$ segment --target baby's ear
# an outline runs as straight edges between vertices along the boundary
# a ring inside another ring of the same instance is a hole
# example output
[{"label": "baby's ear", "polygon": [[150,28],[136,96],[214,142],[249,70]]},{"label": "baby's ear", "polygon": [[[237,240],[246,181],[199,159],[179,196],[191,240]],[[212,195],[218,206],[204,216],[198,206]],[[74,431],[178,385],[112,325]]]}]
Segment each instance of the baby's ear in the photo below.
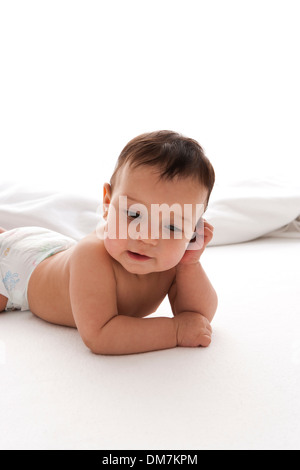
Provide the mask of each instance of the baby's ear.
[{"label": "baby's ear", "polygon": [[108,183],[104,183],[103,190],[103,217],[106,218],[108,214],[108,211],[111,199],[111,185]]}]

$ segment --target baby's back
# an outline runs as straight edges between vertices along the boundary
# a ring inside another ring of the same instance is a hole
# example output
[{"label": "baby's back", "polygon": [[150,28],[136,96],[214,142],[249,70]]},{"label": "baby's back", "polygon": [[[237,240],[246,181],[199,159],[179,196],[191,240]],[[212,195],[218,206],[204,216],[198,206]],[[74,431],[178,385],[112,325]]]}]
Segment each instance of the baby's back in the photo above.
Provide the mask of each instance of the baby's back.
[{"label": "baby's back", "polygon": [[28,302],[30,310],[37,316],[46,321],[60,325],[75,327],[75,322],[73,317],[69,290],[70,268],[70,261],[74,247],[72,247],[44,260],[33,272],[29,281],[28,288]]},{"label": "baby's back", "polygon": [[76,244],[75,240],[53,231],[39,227],[22,227],[4,232],[0,236],[0,272],[1,276],[0,289],[0,293],[7,298],[7,302],[6,309],[14,309],[29,310],[27,294],[28,288],[28,283],[32,274],[39,265],[48,258],[68,249]]}]

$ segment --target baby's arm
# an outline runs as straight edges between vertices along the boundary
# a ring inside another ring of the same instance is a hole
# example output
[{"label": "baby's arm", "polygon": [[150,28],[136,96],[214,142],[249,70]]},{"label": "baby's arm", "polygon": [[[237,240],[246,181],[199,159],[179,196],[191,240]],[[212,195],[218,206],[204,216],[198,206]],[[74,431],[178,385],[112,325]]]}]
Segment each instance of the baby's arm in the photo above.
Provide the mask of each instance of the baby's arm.
[{"label": "baby's arm", "polygon": [[201,264],[200,259],[208,243],[212,240],[214,227],[203,219],[199,219],[196,230],[197,230],[196,244],[191,243],[180,262],[176,267],[176,275],[173,283],[169,291],[169,298],[173,313],[176,315],[186,311],[199,313],[211,323],[217,309],[218,301],[216,292],[208,278]]},{"label": "baby's arm", "polygon": [[200,262],[189,265],[180,265],[176,266],[176,276],[169,293],[169,299],[174,315],[187,311],[199,313],[205,317],[211,322],[217,309],[218,301],[217,295]]},{"label": "baby's arm", "polygon": [[177,324],[173,318],[139,318],[122,315],[118,315],[116,295],[116,282],[113,269],[108,255],[104,246],[83,240],[76,247],[72,256],[70,272],[70,293],[72,309],[77,328],[85,344],[96,354],[129,354],[177,347]]},{"label": "baby's arm", "polygon": [[103,354],[118,355],[138,353],[173,348],[177,346],[176,325],[173,318],[143,318],[131,317],[123,315],[118,315],[113,317],[104,325],[100,329],[97,335],[92,335],[87,344],[95,354]]}]

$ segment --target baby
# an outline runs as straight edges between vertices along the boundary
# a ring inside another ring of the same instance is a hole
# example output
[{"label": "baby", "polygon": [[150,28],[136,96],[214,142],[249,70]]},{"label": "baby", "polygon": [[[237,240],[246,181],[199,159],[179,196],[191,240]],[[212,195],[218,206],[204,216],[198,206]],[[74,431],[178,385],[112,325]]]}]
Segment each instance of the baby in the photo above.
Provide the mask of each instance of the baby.
[{"label": "baby", "polygon": [[[201,217],[207,207],[215,179],[213,167],[196,141],[170,131],[159,131],[141,135],[129,142],[120,155],[110,182],[103,185],[103,219],[93,232],[78,242],[55,232],[37,227],[21,227],[9,231],[1,230],[0,239],[0,311],[13,309],[30,310],[39,317],[49,322],[77,328],[83,341],[90,350],[97,354],[131,354],[177,347],[207,347],[211,342],[212,329],[210,324],[217,309],[217,295],[202,266],[200,257],[213,236],[213,227]],[[160,317],[144,318],[157,310],[167,294],[174,317]]]}]

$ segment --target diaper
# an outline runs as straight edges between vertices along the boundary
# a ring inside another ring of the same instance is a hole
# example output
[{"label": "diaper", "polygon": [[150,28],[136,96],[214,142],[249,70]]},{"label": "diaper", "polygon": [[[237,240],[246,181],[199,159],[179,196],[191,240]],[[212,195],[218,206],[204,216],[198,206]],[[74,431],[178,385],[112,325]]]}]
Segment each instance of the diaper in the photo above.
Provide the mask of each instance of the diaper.
[{"label": "diaper", "polygon": [[31,275],[40,262],[48,258],[75,245],[76,241],[57,232],[39,227],[20,227],[0,234],[0,293],[9,299],[5,310],[11,310],[18,309],[23,311],[29,309],[27,294],[28,283]]}]

